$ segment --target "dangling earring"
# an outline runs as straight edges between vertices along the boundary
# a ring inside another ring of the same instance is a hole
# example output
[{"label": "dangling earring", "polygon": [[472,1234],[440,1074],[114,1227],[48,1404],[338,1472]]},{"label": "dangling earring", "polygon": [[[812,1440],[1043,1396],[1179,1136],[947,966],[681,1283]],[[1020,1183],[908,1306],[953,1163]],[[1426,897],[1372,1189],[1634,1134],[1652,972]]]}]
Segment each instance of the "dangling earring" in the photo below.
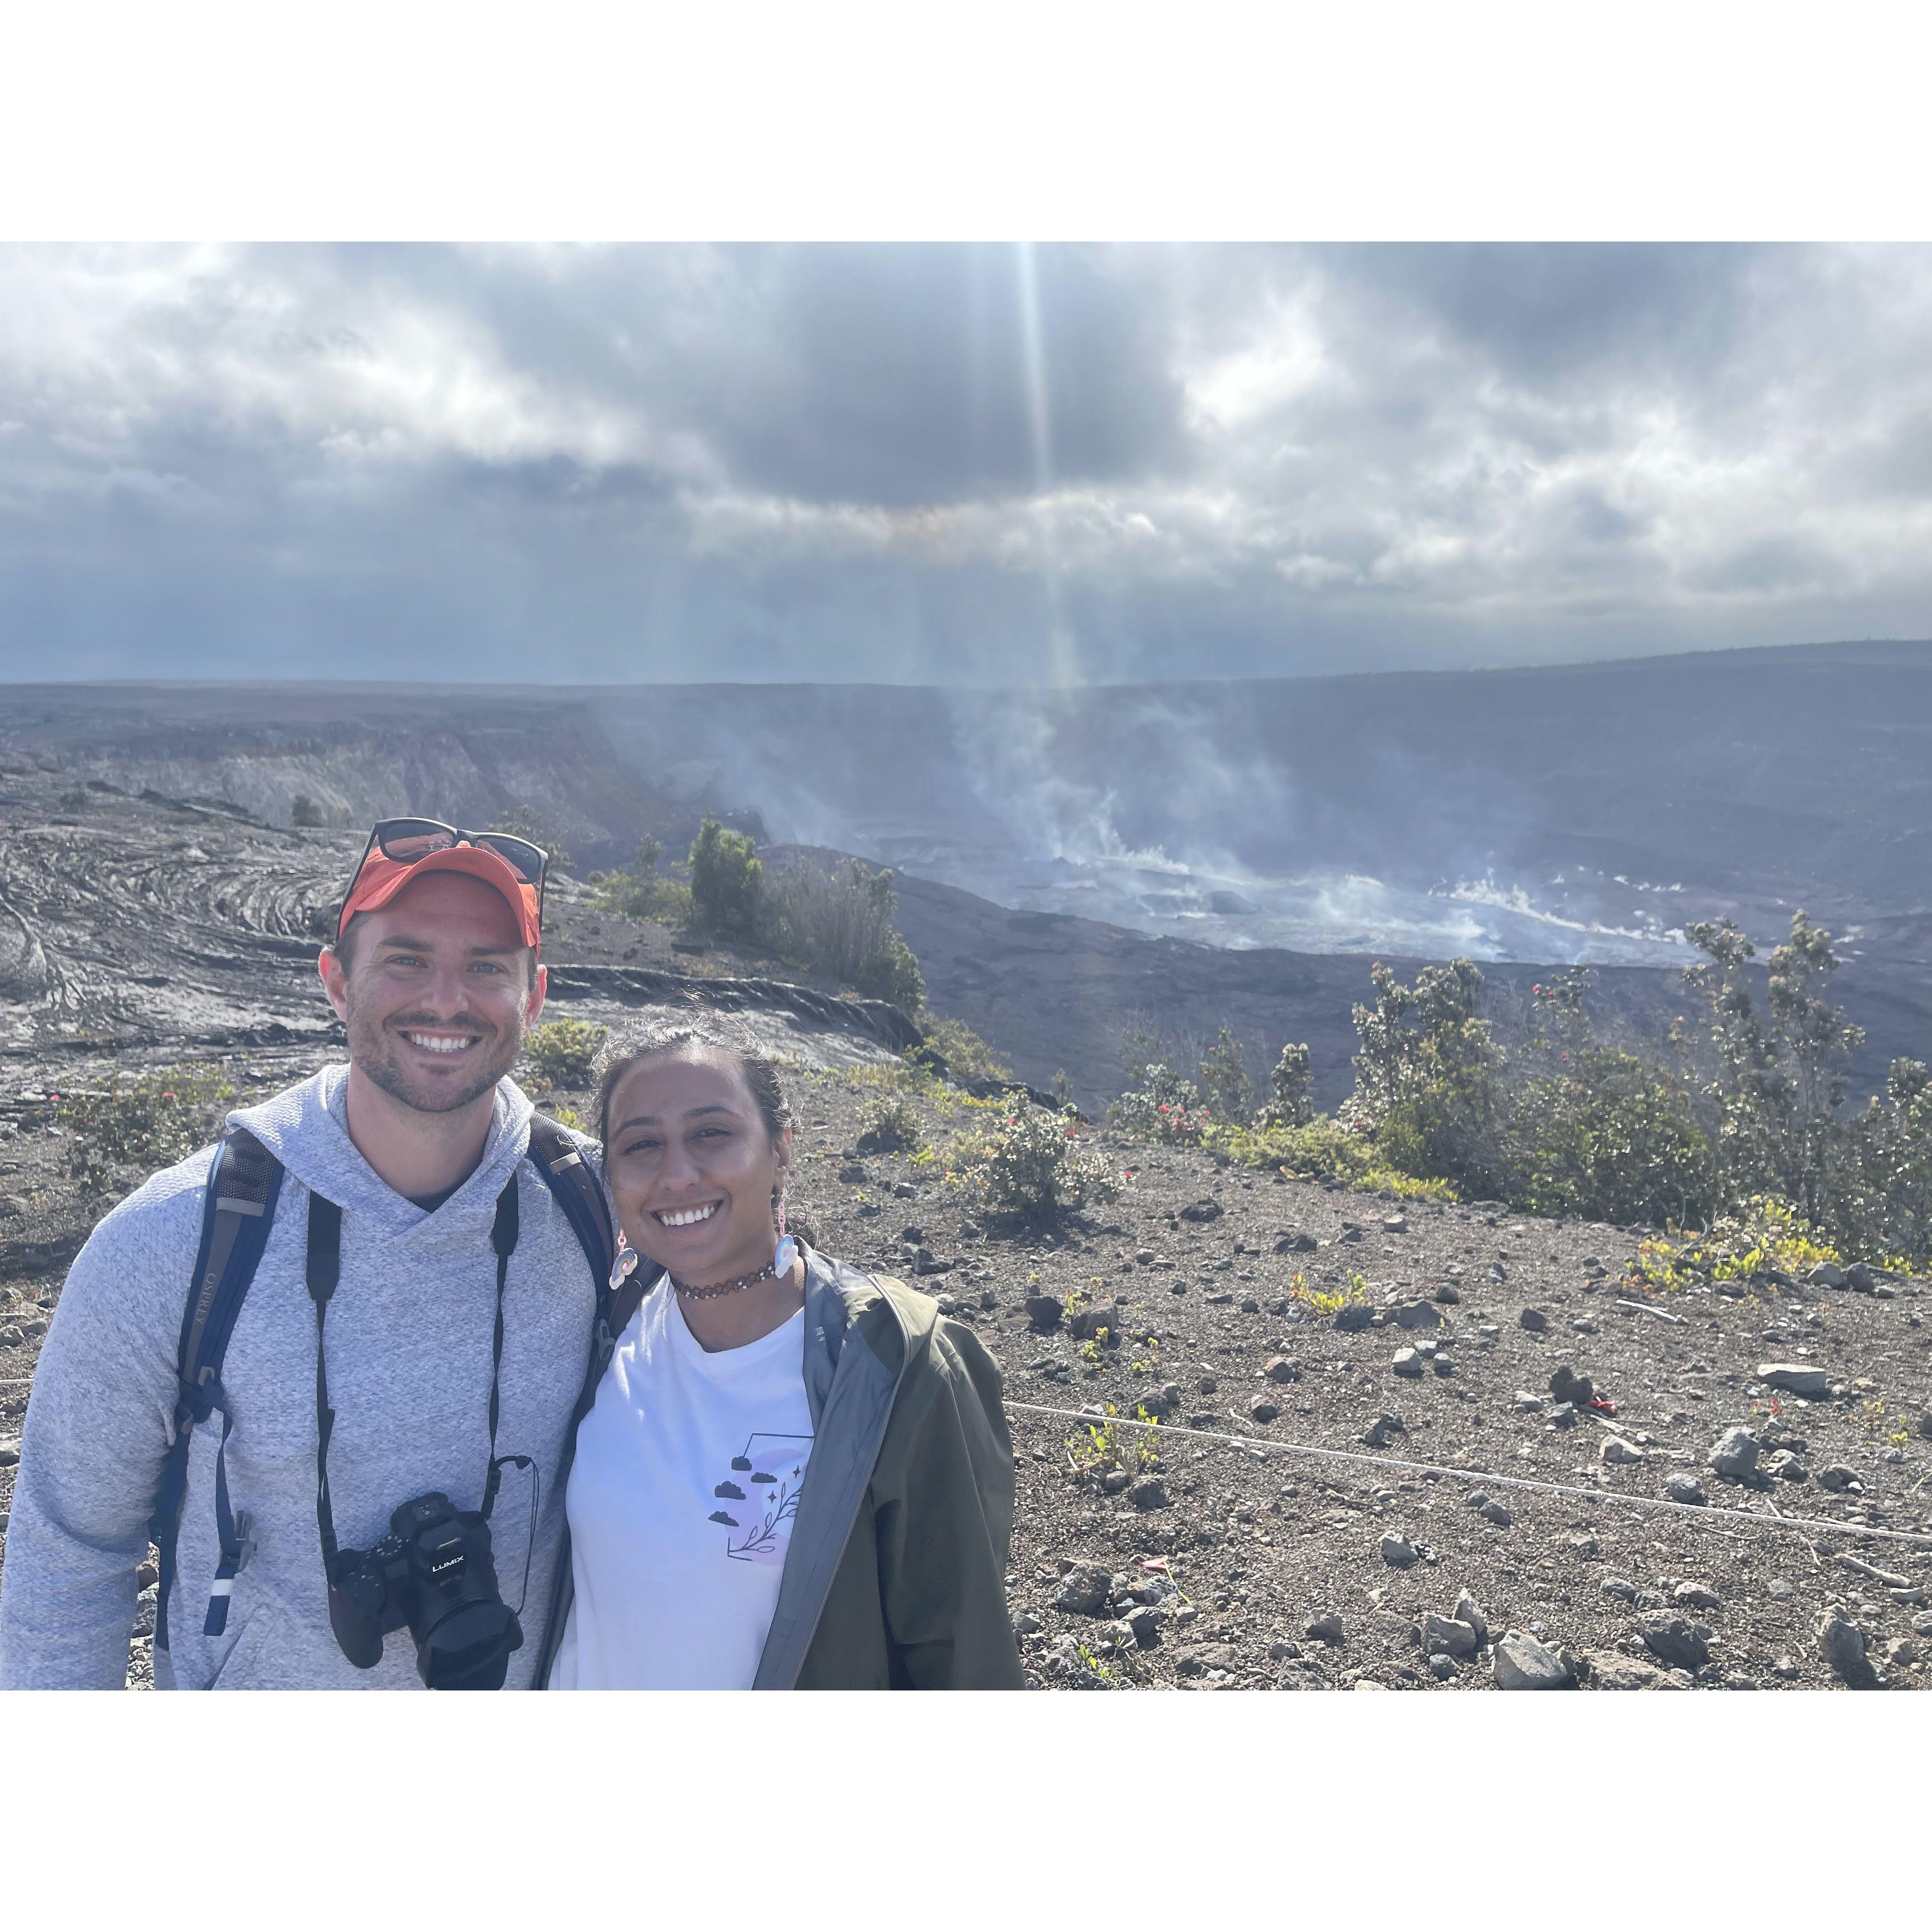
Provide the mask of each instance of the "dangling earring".
[{"label": "dangling earring", "polygon": [[620,1247],[613,1264],[609,1279],[609,1288],[614,1294],[638,1265],[639,1257],[629,1244],[627,1236],[620,1229],[619,1235]]},{"label": "dangling earring", "polygon": [[783,1193],[775,1190],[774,1199],[777,1240],[772,1264],[774,1274],[782,1276],[789,1272],[797,1256],[796,1243],[786,1232],[787,1216]]}]

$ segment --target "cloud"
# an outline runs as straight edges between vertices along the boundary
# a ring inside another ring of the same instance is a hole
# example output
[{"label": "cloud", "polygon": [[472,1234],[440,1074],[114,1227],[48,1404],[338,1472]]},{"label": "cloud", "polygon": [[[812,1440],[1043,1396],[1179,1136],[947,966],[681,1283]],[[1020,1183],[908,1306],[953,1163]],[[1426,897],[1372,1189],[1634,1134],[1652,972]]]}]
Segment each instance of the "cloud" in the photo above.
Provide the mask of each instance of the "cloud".
[{"label": "cloud", "polygon": [[287,672],[590,679],[741,676],[995,682],[1500,662],[1852,634],[1923,634],[1932,576],[1932,372],[1919,350],[1932,315],[1932,250],[1709,247],[1015,248],[991,245],[586,248],[205,248],[0,250],[0,665],[10,675]]}]

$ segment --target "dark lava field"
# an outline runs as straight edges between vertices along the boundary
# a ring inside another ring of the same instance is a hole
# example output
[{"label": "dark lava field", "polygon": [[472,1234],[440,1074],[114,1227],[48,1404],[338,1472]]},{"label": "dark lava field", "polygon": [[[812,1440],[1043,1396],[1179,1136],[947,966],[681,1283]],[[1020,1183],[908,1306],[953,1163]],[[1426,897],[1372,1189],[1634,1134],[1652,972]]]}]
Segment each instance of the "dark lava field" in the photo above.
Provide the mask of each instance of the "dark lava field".
[{"label": "dark lava field", "polygon": [[[992,1214],[963,1175],[967,1141],[998,1123],[1000,1103],[904,1072],[904,1021],[892,1009],[776,977],[765,962],[673,952],[670,933],[601,913],[565,881],[550,908],[553,1012],[608,1024],[695,988],[730,1006],[796,1063],[803,1200],[826,1250],[911,1279],[981,1335],[1004,1370],[1019,1478],[1010,1603],[1030,1677],[1045,1688],[1731,1688],[1932,1683],[1932,1344],[1922,1282],[1877,1275],[1852,1287],[1654,1296],[1630,1280],[1640,1231],[1522,1219],[1484,1205],[1398,1201],[1220,1166],[1202,1154],[1090,1136],[1122,1184],[1118,1201],[1049,1228]],[[340,1049],[313,970],[317,928],[360,844],[356,834],[273,828],[212,801],[106,788],[16,759],[0,776],[0,1533],[12,1491],[14,1440],[67,1261],[134,1172],[83,1194],[53,1096],[186,1058],[220,1063],[246,1095],[296,1078]],[[898,1093],[919,1119],[922,1154],[860,1154],[872,1111]],[[1748,1430],[1756,1466],[1727,1480],[1712,1464],[1721,1437]],[[1107,1429],[1107,1406],[1157,1414],[1157,1432]],[[152,1592],[133,1640],[134,1676],[142,1676]]]}]

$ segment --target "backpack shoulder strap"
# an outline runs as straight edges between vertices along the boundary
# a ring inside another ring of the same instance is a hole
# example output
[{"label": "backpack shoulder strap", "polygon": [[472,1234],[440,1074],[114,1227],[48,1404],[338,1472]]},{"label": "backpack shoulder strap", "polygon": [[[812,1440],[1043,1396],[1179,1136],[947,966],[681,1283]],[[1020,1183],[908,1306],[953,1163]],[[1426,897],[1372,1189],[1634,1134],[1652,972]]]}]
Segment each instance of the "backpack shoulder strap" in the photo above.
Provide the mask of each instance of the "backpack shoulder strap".
[{"label": "backpack shoulder strap", "polygon": [[[232,1129],[218,1150],[205,1190],[200,1240],[180,1330],[174,1437],[165,1462],[149,1530],[160,1558],[155,1645],[159,1652],[168,1649],[166,1619],[192,1430],[219,1408],[223,1414],[223,1445],[232,1426],[220,1379],[226,1347],[266,1244],[284,1177],[284,1167],[250,1132]],[[232,1579],[243,1558],[242,1538],[228,1508],[224,1454],[218,1456],[216,1508],[223,1552],[206,1628],[214,1634],[224,1627]]]},{"label": "backpack shoulder strap", "polygon": [[[615,1233],[602,1186],[571,1138],[559,1124],[538,1113],[530,1126],[530,1157],[574,1229],[592,1269],[596,1291],[595,1312],[585,1378],[573,1412],[553,1491],[561,1492],[568,1484],[579,1428],[592,1407],[616,1345],[647,1292],[662,1277],[662,1270],[640,1261],[622,1281],[613,1284],[617,1251]],[[544,1688],[561,1638],[571,1594],[572,1561],[566,1523],[534,1681],[538,1688]]]},{"label": "backpack shoulder strap", "polygon": [[594,1285],[600,1296],[608,1292],[616,1252],[614,1234],[602,1186],[570,1136],[560,1124],[539,1113],[532,1118],[530,1130],[530,1157],[570,1223],[592,1271]]}]

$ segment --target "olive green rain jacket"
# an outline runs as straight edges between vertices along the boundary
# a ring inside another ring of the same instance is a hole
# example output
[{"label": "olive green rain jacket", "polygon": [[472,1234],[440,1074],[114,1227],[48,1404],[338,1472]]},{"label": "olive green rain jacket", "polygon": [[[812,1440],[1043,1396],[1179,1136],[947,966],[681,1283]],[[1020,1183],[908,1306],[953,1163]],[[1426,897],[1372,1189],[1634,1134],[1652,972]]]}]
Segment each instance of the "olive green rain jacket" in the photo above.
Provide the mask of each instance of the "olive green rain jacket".
[{"label": "olive green rain jacket", "polygon": [[[1024,1678],[1008,1613],[1004,1581],[1014,1507],[1014,1466],[998,1370],[972,1330],[940,1316],[934,1300],[890,1276],[872,1276],[806,1247],[804,1378],[815,1433],[774,1613],[754,1689],[1020,1689]],[[570,1608],[572,1569],[566,1545],[536,1682],[545,1684]]]}]

